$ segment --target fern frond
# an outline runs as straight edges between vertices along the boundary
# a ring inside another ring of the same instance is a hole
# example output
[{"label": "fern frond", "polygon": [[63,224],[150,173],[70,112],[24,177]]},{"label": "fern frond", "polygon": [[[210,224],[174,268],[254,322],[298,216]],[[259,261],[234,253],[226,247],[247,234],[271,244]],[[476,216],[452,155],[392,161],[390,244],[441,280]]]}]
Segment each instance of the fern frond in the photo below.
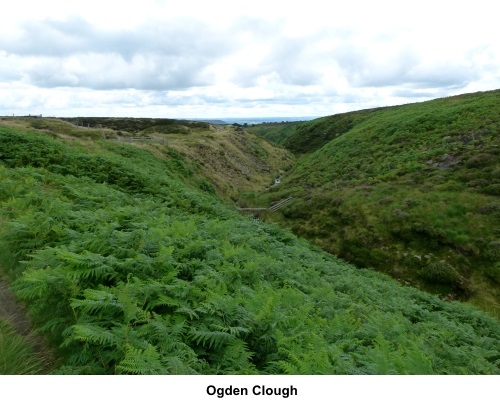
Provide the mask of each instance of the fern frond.
[{"label": "fern frond", "polygon": [[190,335],[191,339],[197,343],[210,348],[216,349],[219,348],[225,344],[230,340],[233,339],[232,335],[226,332],[219,331],[201,330],[191,330]]},{"label": "fern frond", "polygon": [[176,299],[166,295],[167,294],[161,294],[161,295],[155,298],[150,300],[147,304],[146,308],[147,310],[151,310],[158,309],[163,307],[172,308],[177,308],[181,306],[182,304],[177,300]]},{"label": "fern frond", "polygon": [[215,324],[211,324],[210,327],[215,330],[228,333],[232,336],[236,337],[240,337],[242,335],[249,333],[249,328],[242,327],[238,326],[227,326]]},{"label": "fern frond", "polygon": [[177,356],[170,356],[172,357],[167,357],[163,359],[166,368],[170,374],[181,375],[188,375],[197,374],[194,368],[193,368],[188,364],[181,358]]},{"label": "fern frond", "polygon": [[259,374],[255,366],[251,361],[253,353],[249,351],[246,343],[239,339],[234,339],[225,346],[219,362],[216,369],[225,374]]},{"label": "fern frond", "polygon": [[285,374],[292,375],[299,375],[301,374],[300,370],[298,366],[289,362],[282,360],[276,362],[276,364]]},{"label": "fern frond", "polygon": [[81,253],[76,253],[65,250],[58,250],[57,253],[58,257],[68,268],[77,280],[99,282],[113,280],[119,278],[113,267],[114,258],[113,256],[105,257],[98,254],[85,251]]},{"label": "fern frond", "polygon": [[157,315],[153,315],[153,319],[146,325],[145,324],[143,328],[148,337],[152,339],[165,339],[166,336],[181,336],[186,333],[187,328],[187,324],[184,318],[179,316],[171,316],[161,317]]},{"label": "fern frond", "polygon": [[149,345],[145,350],[137,349],[131,346],[128,346],[126,351],[125,358],[117,365],[115,370],[119,374],[152,375],[157,374],[167,374],[167,371],[160,361],[160,356],[152,345]]},{"label": "fern frond", "polygon": [[[114,346],[116,342],[116,339],[112,331],[102,327],[92,324],[77,324],[72,326],[68,329],[70,329],[72,333],[71,339],[77,341],[86,342],[103,346]],[[64,346],[68,345],[69,341],[68,339]]]},{"label": "fern frond", "polygon": [[37,327],[37,331],[44,333],[48,333],[52,334],[65,328],[68,324],[68,320],[67,318],[59,317],[55,317],[49,319],[42,324],[38,329]]},{"label": "fern frond", "polygon": [[176,310],[175,312],[181,314],[186,315],[191,320],[195,319],[199,319],[199,315],[197,311],[194,310],[183,304],[181,304]]},{"label": "fern frond", "polygon": [[123,314],[124,310],[123,305],[119,303],[115,295],[108,291],[88,289],[84,291],[84,299],[73,299],[71,303],[71,307],[76,310],[76,309],[80,310],[82,314],[94,314],[107,312],[113,314]]}]

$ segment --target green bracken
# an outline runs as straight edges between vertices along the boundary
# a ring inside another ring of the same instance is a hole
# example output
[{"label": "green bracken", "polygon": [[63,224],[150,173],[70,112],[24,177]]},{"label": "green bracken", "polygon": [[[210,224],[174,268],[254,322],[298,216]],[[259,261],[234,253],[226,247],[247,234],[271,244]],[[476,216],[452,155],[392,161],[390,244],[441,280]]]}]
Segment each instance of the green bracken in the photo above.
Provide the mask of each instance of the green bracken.
[{"label": "green bracken", "polygon": [[[444,302],[435,296],[399,284],[390,277],[348,264],[286,230],[243,216],[217,198],[205,183],[193,178],[192,164],[176,154],[159,156],[147,150],[110,141],[98,141],[87,144],[53,139],[47,134],[0,127],[0,266],[8,273],[17,296],[24,301],[35,324],[55,348],[63,363],[51,372],[58,374],[498,374],[500,370],[500,322],[477,309],[457,302]],[[342,219],[348,224],[358,218],[347,210]],[[495,209],[489,199],[483,205],[486,211]],[[453,241],[454,235],[445,234],[438,237]],[[410,201],[406,210],[420,205]],[[447,266],[439,270],[447,277]]]}]

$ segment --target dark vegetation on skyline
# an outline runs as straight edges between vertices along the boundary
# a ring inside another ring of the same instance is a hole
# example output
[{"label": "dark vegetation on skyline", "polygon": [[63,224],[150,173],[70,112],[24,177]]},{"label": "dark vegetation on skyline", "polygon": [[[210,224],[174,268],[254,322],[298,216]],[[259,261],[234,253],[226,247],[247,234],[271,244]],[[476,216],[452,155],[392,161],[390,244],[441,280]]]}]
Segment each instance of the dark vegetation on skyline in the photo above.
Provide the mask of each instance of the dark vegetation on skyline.
[{"label": "dark vegetation on skyline", "polygon": [[73,123],[88,124],[93,127],[100,125],[104,127],[116,130],[120,130],[130,132],[138,132],[153,127],[170,127],[175,129],[178,126],[184,126],[190,128],[199,128],[208,129],[209,124],[204,122],[186,120],[159,118],[124,118],[102,117],[75,117],[71,118],[61,118],[62,120]]},{"label": "dark vegetation on skyline", "polygon": [[175,133],[188,134],[191,128],[196,130],[205,129],[209,129],[209,124],[204,122],[184,120],[156,118],[122,118],[100,117],[76,117],[74,118],[63,118],[63,120],[71,123],[77,125],[93,127],[100,127],[109,128],[124,134],[136,134],[140,132],[144,135],[153,132],[157,132],[167,134]]},{"label": "dark vegetation on skyline", "polygon": [[[40,119],[0,120],[0,268],[18,298],[24,302],[36,327],[49,341],[60,361],[51,371],[58,374],[494,374],[500,373],[500,322],[477,308],[454,301],[448,302],[414,288],[405,287],[387,275],[353,266],[283,229],[243,215],[216,195],[214,186],[202,177],[204,166],[166,142],[156,130],[150,142],[133,144],[100,139],[101,130],[81,129],[62,121]],[[359,184],[350,176],[335,183],[328,168],[332,161],[328,143],[314,155],[306,155],[284,179],[284,187],[274,187],[260,198],[273,200],[292,193],[298,199],[280,214],[289,221],[316,207],[327,218],[337,218],[331,209],[339,209],[347,236],[356,234],[356,215],[333,203],[331,191],[354,189],[343,201],[362,190],[361,202],[366,200],[365,182],[382,185],[368,178],[379,174],[361,170]],[[190,129],[185,140],[197,145],[205,137],[216,142],[225,134],[214,128],[200,131]],[[308,159],[325,158],[324,178],[316,179]],[[241,143],[260,153],[271,150],[265,143]],[[36,363],[19,366],[19,373],[41,370]],[[480,206],[490,207],[495,196],[485,194]],[[224,128],[238,137],[246,137],[244,129]],[[480,139],[484,154],[490,145],[487,134]],[[413,216],[418,205],[409,204],[404,211]],[[11,339],[13,329],[7,325],[0,330]],[[420,170],[410,172],[416,185]],[[12,351],[0,355],[0,360],[12,357]],[[390,194],[396,200],[398,188],[394,187]],[[333,189],[321,188],[330,181]],[[314,202],[323,192],[326,198]]]}]

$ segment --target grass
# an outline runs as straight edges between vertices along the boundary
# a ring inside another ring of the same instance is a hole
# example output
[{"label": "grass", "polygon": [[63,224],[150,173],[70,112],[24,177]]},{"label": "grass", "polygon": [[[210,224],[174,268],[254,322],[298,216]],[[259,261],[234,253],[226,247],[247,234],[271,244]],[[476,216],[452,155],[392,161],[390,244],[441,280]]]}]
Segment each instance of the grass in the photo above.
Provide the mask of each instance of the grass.
[{"label": "grass", "polygon": [[0,375],[42,374],[46,372],[46,367],[43,362],[36,354],[33,350],[28,341],[15,332],[14,328],[5,319],[0,319]]}]

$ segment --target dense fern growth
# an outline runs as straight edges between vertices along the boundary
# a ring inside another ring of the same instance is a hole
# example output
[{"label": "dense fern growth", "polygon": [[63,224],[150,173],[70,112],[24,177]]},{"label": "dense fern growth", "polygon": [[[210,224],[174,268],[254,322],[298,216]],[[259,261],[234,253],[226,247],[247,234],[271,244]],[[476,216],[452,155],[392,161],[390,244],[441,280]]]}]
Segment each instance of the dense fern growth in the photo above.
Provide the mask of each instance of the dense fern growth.
[{"label": "dense fern growth", "polygon": [[415,104],[336,115],[301,124],[286,144],[300,155],[294,172],[286,175],[280,186],[272,189],[265,198],[269,201],[277,201],[284,197],[295,196],[294,202],[272,218],[331,252],[361,267],[371,267],[434,293],[471,302],[492,313],[500,316],[500,106],[500,90],[464,95]]},{"label": "dense fern growth", "polygon": [[496,374],[500,372],[500,323],[482,312],[460,303],[448,303],[415,289],[403,287],[385,275],[353,267],[293,236],[290,232],[243,217],[210,194],[189,186],[190,167],[178,157],[158,156],[141,149],[103,141],[87,148],[11,129],[0,129],[0,264],[11,275],[17,295],[26,302],[37,328],[48,336],[66,362],[54,373],[75,374],[388,374]]}]

